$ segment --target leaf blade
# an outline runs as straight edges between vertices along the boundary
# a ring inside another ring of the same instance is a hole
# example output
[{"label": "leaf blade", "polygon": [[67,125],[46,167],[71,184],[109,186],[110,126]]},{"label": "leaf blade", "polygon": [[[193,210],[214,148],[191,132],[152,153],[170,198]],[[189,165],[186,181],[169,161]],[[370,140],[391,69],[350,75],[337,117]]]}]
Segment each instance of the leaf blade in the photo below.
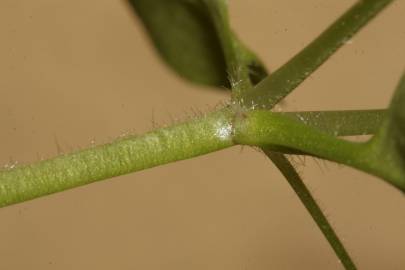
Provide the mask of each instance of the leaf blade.
[{"label": "leaf blade", "polygon": [[236,96],[243,89],[251,88],[251,81],[257,82],[257,73],[266,71],[258,57],[240,41],[230,27],[227,5],[227,1],[221,0],[127,0],[135,14],[140,18],[156,49],[165,62],[179,75],[185,79],[194,83],[218,87],[222,89],[232,89]]},{"label": "leaf blade", "polygon": [[216,31],[215,26],[203,1],[195,0],[188,1],[174,0],[127,0],[133,11],[138,15],[150,36],[155,47],[160,55],[170,67],[174,69],[180,76],[195,83],[213,86],[228,87],[229,83],[227,78],[225,57],[222,46]]}]

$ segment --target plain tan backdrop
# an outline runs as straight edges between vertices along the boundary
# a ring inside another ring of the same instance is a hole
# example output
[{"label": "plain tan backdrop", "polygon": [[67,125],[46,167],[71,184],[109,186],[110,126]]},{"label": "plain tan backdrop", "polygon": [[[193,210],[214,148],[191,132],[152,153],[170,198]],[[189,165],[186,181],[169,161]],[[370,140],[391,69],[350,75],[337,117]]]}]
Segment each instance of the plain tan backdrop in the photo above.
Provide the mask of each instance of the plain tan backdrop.
[{"label": "plain tan backdrop", "polygon": [[[247,148],[234,147],[228,150],[112,179],[6,208],[0,209],[0,269],[14,270],[31,269],[275,269],[342,269],[341,265],[317,228],[286,182],[264,155]],[[195,111],[206,112],[227,99],[228,94],[184,82],[163,65],[151,46],[136,18],[132,17],[124,1],[1,0],[0,5],[0,122],[0,164],[27,163],[98,143],[103,143],[128,132],[142,133],[151,129],[154,124],[162,125],[192,116]],[[298,168],[344,242],[360,269],[405,269],[405,197],[380,180],[349,168],[308,158],[303,162],[296,160]],[[345,46],[292,94],[283,106],[283,110],[360,109],[386,107],[405,65],[405,0],[397,1]],[[259,54],[270,69],[274,70],[305,45],[355,1],[351,0],[266,0],[229,0],[232,24],[242,39]]]}]

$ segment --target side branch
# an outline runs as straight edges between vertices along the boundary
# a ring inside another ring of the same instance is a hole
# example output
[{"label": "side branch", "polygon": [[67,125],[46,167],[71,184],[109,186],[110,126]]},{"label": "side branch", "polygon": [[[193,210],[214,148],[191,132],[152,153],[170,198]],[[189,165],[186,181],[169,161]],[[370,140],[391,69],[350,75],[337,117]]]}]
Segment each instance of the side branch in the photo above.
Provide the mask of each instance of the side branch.
[{"label": "side branch", "polygon": [[243,104],[248,108],[254,107],[262,109],[270,109],[291,92],[308,77],[331,56],[355,34],[388,5],[394,0],[360,0],[331,25],[317,38],[309,44],[295,56],[285,64],[269,76],[264,79],[252,89],[244,93],[243,100]]},{"label": "side branch", "polygon": [[257,146],[262,148],[267,147],[270,149],[287,149],[298,150],[305,154],[308,154],[347,165],[380,177],[400,189],[405,190],[405,176],[401,167],[388,156],[376,151],[375,146],[372,142],[358,143],[344,140],[304,124],[287,116],[267,111],[261,111],[257,110],[246,113],[242,119],[234,123],[235,134],[234,141],[239,144]]}]

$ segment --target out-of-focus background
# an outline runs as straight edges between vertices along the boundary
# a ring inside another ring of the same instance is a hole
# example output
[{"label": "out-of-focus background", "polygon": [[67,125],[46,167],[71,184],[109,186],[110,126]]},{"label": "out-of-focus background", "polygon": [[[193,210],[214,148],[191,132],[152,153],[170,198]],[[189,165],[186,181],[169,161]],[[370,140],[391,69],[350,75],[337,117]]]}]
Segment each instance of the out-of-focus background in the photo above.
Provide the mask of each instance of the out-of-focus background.
[{"label": "out-of-focus background", "polygon": [[[6,208],[0,209],[0,268],[9,270],[36,269],[233,269],[343,269],[322,235],[284,179],[264,155],[248,148],[235,147],[228,150],[112,179]],[[181,80],[159,60],[137,19],[133,17],[124,1],[1,0],[0,5],[0,150],[0,165],[32,162],[58,154],[105,142],[127,133],[142,133],[157,125],[169,124],[194,115],[195,111],[207,112],[228,98],[227,93],[193,85]],[[344,242],[360,269],[405,269],[405,201],[403,195],[379,179],[339,165],[308,158],[304,160],[295,159],[296,165]],[[385,108],[405,66],[405,1],[396,1],[356,36],[291,95],[280,109],[287,110],[358,109]],[[255,50],[272,71],[280,66],[311,40],[355,1],[293,0],[229,0],[233,27],[245,43]]]}]

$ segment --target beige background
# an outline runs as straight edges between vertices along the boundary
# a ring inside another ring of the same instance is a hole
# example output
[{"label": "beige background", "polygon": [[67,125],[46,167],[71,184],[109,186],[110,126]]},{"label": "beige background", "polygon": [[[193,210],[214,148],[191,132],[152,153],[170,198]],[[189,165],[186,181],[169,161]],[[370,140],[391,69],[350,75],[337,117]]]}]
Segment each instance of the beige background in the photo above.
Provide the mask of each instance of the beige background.
[{"label": "beige background", "polygon": [[[0,209],[0,269],[233,269],[342,269],[336,257],[292,191],[271,163],[261,154],[247,148],[236,147],[225,151],[120,177],[6,208]],[[151,128],[153,121],[163,124],[186,118],[195,110],[208,111],[227,98],[227,94],[194,86],[179,79],[158,59],[139,25],[122,1],[1,0],[0,5],[0,120],[2,124],[0,136],[0,164],[30,162],[53,156],[59,151],[68,151],[107,141],[128,132],[143,133]],[[307,158],[305,165],[297,159],[299,169],[353,256],[360,269],[405,269],[405,197],[380,180],[348,168]],[[405,64],[405,1],[401,0],[391,6],[291,95],[282,109],[289,110],[377,108],[386,107]],[[232,23],[242,39],[260,55],[273,71],[313,38],[351,4],[354,0],[288,0],[232,0],[230,4]]]}]

